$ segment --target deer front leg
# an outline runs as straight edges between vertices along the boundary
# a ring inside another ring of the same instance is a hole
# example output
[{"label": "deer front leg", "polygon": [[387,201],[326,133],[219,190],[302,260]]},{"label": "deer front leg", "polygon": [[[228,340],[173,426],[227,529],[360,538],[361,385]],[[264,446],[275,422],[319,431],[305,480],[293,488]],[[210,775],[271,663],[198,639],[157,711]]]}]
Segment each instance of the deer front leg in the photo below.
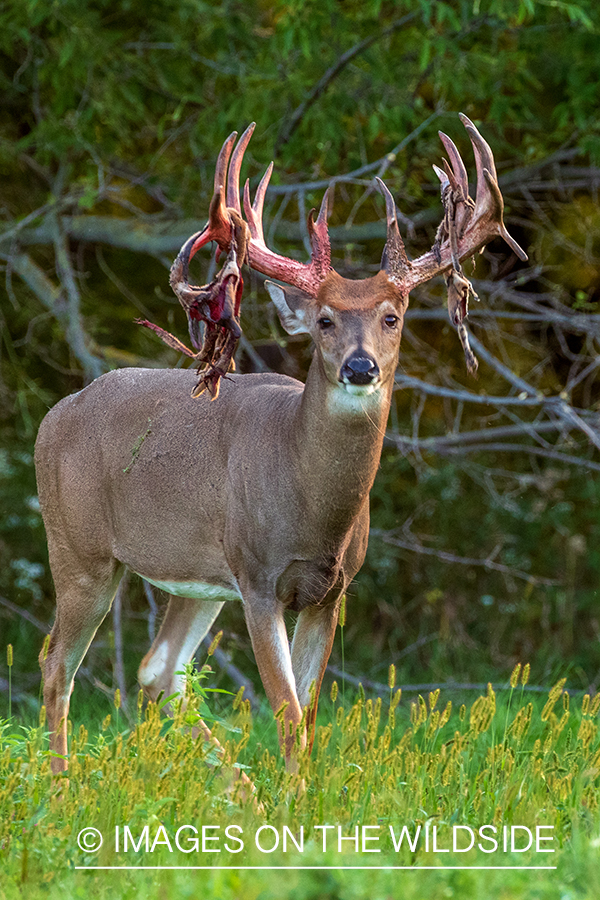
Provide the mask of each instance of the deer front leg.
[{"label": "deer front leg", "polygon": [[[275,598],[269,599],[255,595],[249,598],[245,595],[245,612],[247,625],[262,682],[273,712],[277,715],[284,706],[283,727],[279,725],[279,741],[285,756],[286,768],[290,771],[296,771],[296,765],[293,755],[296,731],[302,718],[302,712],[296,689],[289,644],[283,614],[283,607]],[[300,746],[305,746],[306,740],[304,735]]]},{"label": "deer front leg", "polygon": [[[318,699],[323,678],[332,649],[339,613],[342,593],[334,602],[326,605],[308,607],[300,612],[295,628],[291,651],[292,665],[298,696],[302,708],[309,707],[306,721],[308,742],[311,751],[314,739]],[[314,693],[310,688],[314,682]]]}]

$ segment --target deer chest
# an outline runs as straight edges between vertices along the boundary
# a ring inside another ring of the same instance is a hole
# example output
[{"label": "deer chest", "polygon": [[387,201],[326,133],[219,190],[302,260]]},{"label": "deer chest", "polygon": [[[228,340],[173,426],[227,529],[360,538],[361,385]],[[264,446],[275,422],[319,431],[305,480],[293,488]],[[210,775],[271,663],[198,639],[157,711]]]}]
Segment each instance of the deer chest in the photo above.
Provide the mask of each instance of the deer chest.
[{"label": "deer chest", "polygon": [[335,557],[330,557],[325,559],[293,560],[279,577],[276,584],[276,595],[278,600],[290,610],[298,612],[309,606],[325,604],[329,602],[334,602],[344,586],[344,573],[340,560]]}]

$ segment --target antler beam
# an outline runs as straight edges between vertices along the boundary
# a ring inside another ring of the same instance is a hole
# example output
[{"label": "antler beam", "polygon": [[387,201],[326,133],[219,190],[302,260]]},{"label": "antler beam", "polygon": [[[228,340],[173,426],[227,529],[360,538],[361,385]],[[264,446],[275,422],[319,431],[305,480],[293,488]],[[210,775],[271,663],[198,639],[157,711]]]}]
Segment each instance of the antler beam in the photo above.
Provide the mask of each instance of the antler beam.
[{"label": "antler beam", "polygon": [[[441,182],[442,198],[446,213],[432,249],[417,259],[409,262],[405,253],[396,253],[397,262],[391,259],[384,261],[384,268],[391,280],[408,293],[414,288],[472,256],[496,236],[501,236],[521,260],[526,261],[528,257],[526,253],[507,231],[503,220],[504,202],[499,188],[492,151],[475,126],[467,116],[461,113],[460,118],[468,133],[474,150],[477,175],[477,185],[475,202],[469,197],[467,174],[463,161],[453,141],[440,131],[440,137],[450,158],[450,164],[444,159],[444,169],[433,167]],[[383,186],[388,208],[388,242],[391,228],[393,232],[393,244],[398,242],[394,229],[395,208],[391,219],[390,214],[387,187]],[[452,226],[455,230],[457,242],[453,259],[450,235]]]}]

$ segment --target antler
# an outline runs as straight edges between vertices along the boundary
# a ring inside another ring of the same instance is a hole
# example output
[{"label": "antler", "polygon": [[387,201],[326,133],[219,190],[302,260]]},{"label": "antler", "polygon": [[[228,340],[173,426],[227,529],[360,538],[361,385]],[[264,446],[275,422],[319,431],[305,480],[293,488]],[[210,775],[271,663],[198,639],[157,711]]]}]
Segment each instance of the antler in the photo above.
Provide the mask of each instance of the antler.
[{"label": "antler", "polygon": [[[414,261],[408,261],[398,232],[394,201],[386,186],[378,179],[381,188],[385,196],[388,215],[388,245],[397,248],[399,240],[401,250],[396,249],[393,258],[386,248],[382,267],[391,279],[407,294],[415,287],[473,255],[495,237],[501,236],[521,260],[527,261],[527,254],[509,234],[503,222],[503,200],[498,184],[496,170],[491,149],[469,118],[461,113],[460,118],[465,126],[473,145],[477,174],[476,201],[469,198],[466,168],[454,143],[448,136],[440,132],[440,137],[449,155],[451,164],[444,160],[444,170],[433,166],[440,180],[445,216],[432,249]],[[449,233],[453,227],[456,232],[456,244],[454,261]]]},{"label": "antler", "polygon": [[432,249],[414,261],[408,260],[398,229],[395,203],[391,194],[381,179],[377,179],[385,198],[388,227],[387,241],[382,260],[382,268],[406,296],[416,286],[429,280],[439,273],[445,272],[448,292],[448,305],[450,320],[457,328],[465,354],[468,370],[474,374],[477,368],[477,361],[471,350],[464,321],[468,313],[468,302],[471,297],[478,299],[471,283],[464,275],[461,262],[483,248],[493,238],[501,236],[521,260],[526,261],[528,256],[506,229],[503,219],[504,202],[499,187],[492,151],[469,118],[461,113],[460,118],[467,130],[474,150],[477,175],[476,201],[469,196],[467,170],[454,143],[444,132],[439,134],[450,159],[450,163],[443,159],[444,168],[433,167],[441,183],[441,193],[445,214]]},{"label": "antler", "polygon": [[[190,336],[197,353],[182,349],[206,367],[198,369],[200,378],[191,396],[198,396],[206,387],[214,400],[218,395],[220,380],[233,364],[233,354],[241,333],[239,325],[239,310],[243,287],[240,269],[245,260],[255,270],[301,289],[314,298],[331,267],[330,246],[327,225],[329,195],[326,191],[316,222],[313,209],[307,218],[312,250],[311,262],[307,264],[273,253],[265,244],[262,225],[264,199],[273,168],[272,162],[260,182],[253,204],[250,199],[249,181],[244,186],[244,209],[248,223],[242,218],[239,191],[239,175],[244,154],[256,124],[251,122],[232,153],[238,133],[234,131],[225,141],[218,156],[208,222],[203,230],[194,234],[185,242],[173,264],[170,275],[171,287],[186,311]],[[210,285],[198,287],[189,284],[189,262],[199,249],[212,240],[218,244],[217,260],[221,252],[227,252],[227,262]],[[170,346],[180,350],[184,345],[163,329],[144,321],[144,325],[151,328]],[[205,322],[204,340],[200,345],[199,321]]]},{"label": "antler", "polygon": [[[245,182],[243,203],[250,234],[247,250],[249,266],[254,270],[299,288],[311,296],[316,297],[321,283],[331,268],[331,255],[327,224],[329,201],[329,191],[325,193],[316,222],[313,209],[307,218],[312,251],[311,261],[307,264],[276,254],[267,247],[263,236],[262,215],[265,195],[273,169],[272,162],[267,169],[258,187],[253,204],[250,197],[249,180]],[[211,219],[203,231],[192,236],[181,249],[180,253],[186,274],[189,262],[198,249],[210,241],[215,240],[221,250],[229,250],[232,223],[242,222],[239,189],[239,175],[244,154],[255,127],[253,122],[243,134],[231,157],[237,133],[233,132],[224,143],[218,158],[215,176],[213,200],[211,204]],[[223,191],[226,184],[227,207],[223,200]]]},{"label": "antler", "polygon": [[[234,366],[233,357],[241,332],[239,324],[239,311],[243,288],[241,266],[246,259],[250,237],[250,228],[241,216],[239,197],[227,184],[227,206],[223,197],[224,187],[230,155],[238,133],[234,131],[224,142],[217,161],[214,182],[214,191],[209,210],[209,221],[203,230],[191,236],[182,247],[171,268],[169,281],[175,294],[186,312],[191,342],[197,353],[188,350],[180,341],[160,327],[144,320],[137,321],[158,334],[165,343],[193,358],[199,363],[198,369],[199,379],[191,395],[196,398],[207,388],[212,401],[218,396],[220,380]],[[211,283],[203,286],[189,285],[189,262],[196,251],[211,240],[218,244],[217,259],[223,250],[228,254],[225,264]],[[231,170],[238,175],[242,157],[253,130],[254,124],[244,133],[232,160]],[[203,339],[200,332],[199,322],[205,325]]]}]

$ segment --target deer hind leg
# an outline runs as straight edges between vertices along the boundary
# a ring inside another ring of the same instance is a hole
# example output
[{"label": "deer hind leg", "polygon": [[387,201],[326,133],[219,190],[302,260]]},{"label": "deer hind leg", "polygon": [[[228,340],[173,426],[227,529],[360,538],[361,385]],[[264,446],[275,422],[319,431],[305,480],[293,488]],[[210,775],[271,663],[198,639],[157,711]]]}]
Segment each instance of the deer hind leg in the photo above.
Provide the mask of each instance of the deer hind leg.
[{"label": "deer hind leg", "polygon": [[[306,723],[309,747],[313,745],[318,701],[322,681],[332,649],[339,613],[341,595],[336,601],[323,606],[306,607],[299,613],[294,633],[291,654],[292,664],[299,701],[303,709],[308,707]],[[314,695],[311,703],[311,686],[314,682]]]},{"label": "deer hind leg", "polygon": [[[224,601],[202,601],[186,598],[170,596],[167,612],[150,650],[143,659],[138,672],[138,679],[149,699],[155,702],[162,691],[164,697],[183,692],[185,685],[185,677],[182,673],[185,666],[192,658],[197,648],[208,632],[223,606]],[[210,739],[210,730],[202,723],[205,738]]]},{"label": "deer hind leg", "polygon": [[44,701],[50,733],[50,750],[61,755],[51,758],[51,768],[55,775],[67,769],[67,719],[75,675],[99,626],[109,611],[122,574],[122,567],[112,560],[102,566],[95,565],[93,571],[82,572],[80,566],[53,566],[53,572],[57,596],[57,612],[47,651],[42,650],[39,658],[44,681]]}]

